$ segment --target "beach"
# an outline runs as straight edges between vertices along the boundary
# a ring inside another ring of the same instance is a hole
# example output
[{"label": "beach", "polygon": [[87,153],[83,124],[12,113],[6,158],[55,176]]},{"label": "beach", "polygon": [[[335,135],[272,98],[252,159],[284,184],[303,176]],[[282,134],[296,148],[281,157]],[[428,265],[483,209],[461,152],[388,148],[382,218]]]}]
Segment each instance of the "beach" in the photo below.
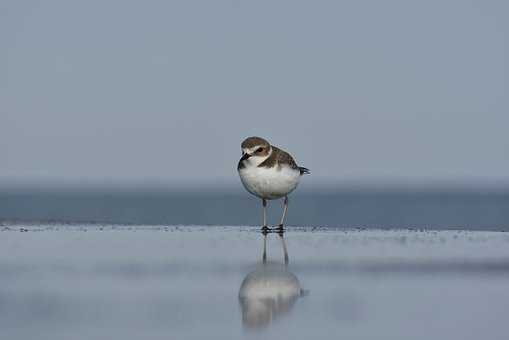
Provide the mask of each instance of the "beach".
[{"label": "beach", "polygon": [[[507,334],[504,321],[509,303],[509,234],[505,232],[445,230],[437,231],[289,227],[282,240],[279,234],[266,235],[267,262],[262,263],[264,237],[256,227],[217,226],[182,226],[13,224],[0,226],[0,337],[7,339],[139,339],[195,339],[284,338],[305,339],[357,338],[418,339],[440,338],[455,339],[504,339]],[[288,251],[288,265],[284,262],[283,239]],[[252,289],[240,292],[243,284]]]}]

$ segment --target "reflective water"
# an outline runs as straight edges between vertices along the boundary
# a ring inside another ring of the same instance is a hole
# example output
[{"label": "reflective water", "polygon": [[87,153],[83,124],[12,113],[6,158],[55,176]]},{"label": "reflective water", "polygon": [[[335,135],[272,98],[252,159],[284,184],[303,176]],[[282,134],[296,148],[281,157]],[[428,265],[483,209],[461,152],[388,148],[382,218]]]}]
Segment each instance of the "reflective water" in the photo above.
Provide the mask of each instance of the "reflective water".
[{"label": "reflective water", "polygon": [[383,230],[291,229],[283,236],[276,234],[263,235],[255,228],[221,227],[68,226],[10,226],[0,228],[0,339],[203,339],[233,339],[250,338],[279,339],[383,338],[392,339],[506,339],[507,333],[505,323],[509,299],[509,234],[501,232]]},{"label": "reflective water", "polygon": [[278,234],[282,244],[283,254],[283,258],[282,263],[274,262],[268,262],[266,253],[267,243],[267,234],[264,232],[263,237],[264,241],[263,246],[262,263],[245,277],[241,285],[239,293],[239,299],[242,311],[242,322],[245,327],[255,329],[267,327],[277,318],[290,312],[298,298],[307,294],[301,287],[299,280],[288,268],[289,258],[283,233]]}]

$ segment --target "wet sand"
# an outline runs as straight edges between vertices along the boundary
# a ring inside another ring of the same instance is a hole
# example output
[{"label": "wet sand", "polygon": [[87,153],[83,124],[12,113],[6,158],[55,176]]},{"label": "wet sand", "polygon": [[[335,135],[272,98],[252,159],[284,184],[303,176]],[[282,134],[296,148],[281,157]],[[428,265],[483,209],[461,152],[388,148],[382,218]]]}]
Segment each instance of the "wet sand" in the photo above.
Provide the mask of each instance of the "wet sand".
[{"label": "wet sand", "polygon": [[[266,235],[266,263],[263,259],[264,236],[255,227],[174,227],[77,225],[7,225],[0,227],[0,339],[198,339],[283,338],[303,339],[366,338],[409,339],[506,339],[506,322],[509,300],[509,233],[499,232],[290,228],[282,240],[278,234]],[[283,244],[288,248],[288,261],[286,265]]]}]

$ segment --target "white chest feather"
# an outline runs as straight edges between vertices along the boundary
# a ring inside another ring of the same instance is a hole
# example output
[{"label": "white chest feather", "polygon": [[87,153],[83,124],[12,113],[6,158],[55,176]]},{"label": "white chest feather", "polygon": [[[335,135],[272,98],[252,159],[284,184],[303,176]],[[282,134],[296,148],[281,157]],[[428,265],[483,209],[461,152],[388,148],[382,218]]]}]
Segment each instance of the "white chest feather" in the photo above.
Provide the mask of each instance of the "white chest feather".
[{"label": "white chest feather", "polygon": [[270,199],[275,199],[283,197],[295,189],[299,183],[300,175],[299,171],[288,166],[274,167],[270,168],[253,166],[247,166],[240,169],[239,174],[244,187],[251,193],[261,198]]}]

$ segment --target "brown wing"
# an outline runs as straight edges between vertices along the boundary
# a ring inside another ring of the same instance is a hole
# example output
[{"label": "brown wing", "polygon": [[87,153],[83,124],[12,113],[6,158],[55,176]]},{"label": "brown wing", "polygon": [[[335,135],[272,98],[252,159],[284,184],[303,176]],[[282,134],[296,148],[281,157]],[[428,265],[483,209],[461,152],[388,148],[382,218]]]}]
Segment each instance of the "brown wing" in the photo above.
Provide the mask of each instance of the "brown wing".
[{"label": "brown wing", "polygon": [[275,153],[277,154],[277,163],[281,165],[286,164],[290,166],[290,167],[294,169],[298,169],[298,166],[292,156],[286,152],[276,147],[274,148],[279,152]]},{"label": "brown wing", "polygon": [[259,165],[259,167],[272,167],[276,165],[281,165],[285,164],[289,166],[294,169],[299,169],[299,168],[294,160],[291,155],[284,151],[274,146],[272,146],[272,155]]}]

